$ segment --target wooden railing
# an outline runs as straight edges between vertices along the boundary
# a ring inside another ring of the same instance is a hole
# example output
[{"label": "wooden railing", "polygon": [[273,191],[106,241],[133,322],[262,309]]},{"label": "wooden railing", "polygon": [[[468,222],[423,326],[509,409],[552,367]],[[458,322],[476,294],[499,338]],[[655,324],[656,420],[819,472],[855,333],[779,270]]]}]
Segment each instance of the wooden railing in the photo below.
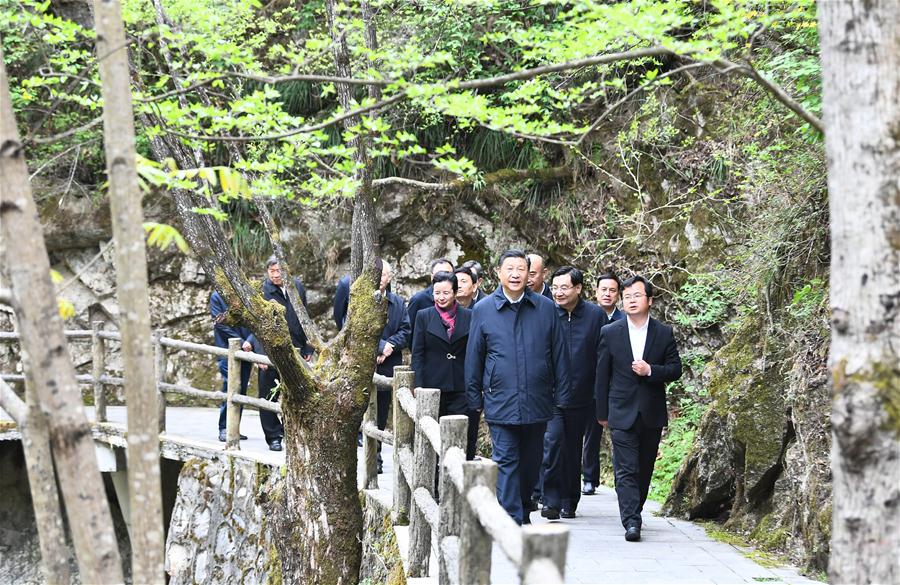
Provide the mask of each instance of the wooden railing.
[{"label": "wooden railing", "polygon": [[[396,366],[393,379],[393,431],[379,431],[375,424],[375,392],[372,393],[362,428],[364,436],[364,488],[377,490],[376,441],[393,445],[393,520],[396,525],[409,525],[408,573],[412,577],[428,576],[432,550],[437,558],[439,583],[490,584],[492,543],[496,543],[517,568],[522,583],[563,583],[569,528],[555,524],[518,526],[498,502],[496,495],[497,465],[488,460],[465,461],[468,416],[444,416],[439,419],[440,389],[414,388],[414,374],[408,366]],[[438,456],[440,460],[439,497],[434,493]]]},{"label": "wooden railing", "polygon": [[[379,430],[376,425],[376,391],[372,391],[361,429],[364,436],[364,489],[377,489],[377,441],[393,446],[393,524],[409,527],[409,577],[428,576],[432,550],[438,560],[438,583],[490,584],[492,546],[494,542],[517,568],[522,584],[563,583],[569,528],[556,524],[518,526],[498,502],[496,495],[497,465],[489,460],[465,461],[468,416],[444,416],[439,419],[440,389],[414,388],[414,372],[407,366],[396,366],[393,378],[374,374],[373,384],[393,388],[393,431]],[[165,432],[167,394],[178,394],[227,404],[225,450],[240,450],[239,411],[240,405],[281,413],[281,404],[240,394],[240,361],[272,366],[266,356],[240,350],[241,339],[230,339],[228,349],[158,336],[154,336],[160,432]],[[227,393],[205,390],[166,382],[167,348],[228,358]],[[105,385],[123,386],[124,379],[105,375],[106,342],[122,343],[120,333],[102,330],[102,323],[95,322],[92,330],[66,330],[67,339],[90,339],[92,344],[92,374],[76,376],[78,383],[92,384],[96,421],[107,422]],[[0,342],[20,339],[17,332],[0,332]],[[23,375],[2,374],[5,381],[24,381]],[[439,459],[440,463],[439,496],[434,492]]]},{"label": "wooden railing", "polygon": [[[240,394],[240,361],[272,366],[270,360],[264,355],[240,350],[241,340],[237,338],[230,339],[228,348],[182,341],[154,334],[159,430],[162,434],[166,429],[166,395],[183,395],[219,403],[225,401],[227,405],[226,422],[226,450],[240,450],[240,406],[247,406],[280,414],[282,409],[279,403]],[[227,392],[205,390],[183,385],[166,382],[167,349],[181,350],[227,358],[228,362]],[[107,422],[107,404],[105,386],[124,386],[124,378],[105,376],[106,350],[107,342],[121,343],[121,333],[103,330],[103,322],[95,322],[91,330],[65,330],[66,338],[70,340],[83,340],[90,339],[92,347],[92,373],[77,375],[76,379],[79,383],[92,385],[96,422]],[[20,335],[15,332],[0,332],[0,341],[17,341]],[[24,381],[25,375],[2,374],[3,381]]]}]

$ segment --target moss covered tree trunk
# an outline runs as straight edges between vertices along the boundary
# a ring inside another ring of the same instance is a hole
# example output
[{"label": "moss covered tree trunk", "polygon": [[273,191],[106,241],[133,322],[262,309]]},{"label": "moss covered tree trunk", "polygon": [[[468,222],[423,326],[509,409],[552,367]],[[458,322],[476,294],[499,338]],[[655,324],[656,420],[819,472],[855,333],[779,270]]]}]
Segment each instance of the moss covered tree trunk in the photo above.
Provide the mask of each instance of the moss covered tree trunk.
[{"label": "moss covered tree trunk", "polygon": [[900,3],[895,0],[848,0],[819,3],[823,88],[832,242],[831,278],[832,338],[830,361],[833,372],[832,459],[834,504],[830,567],[832,583],[899,583],[900,573],[897,557],[900,546],[900,333],[900,111]]}]

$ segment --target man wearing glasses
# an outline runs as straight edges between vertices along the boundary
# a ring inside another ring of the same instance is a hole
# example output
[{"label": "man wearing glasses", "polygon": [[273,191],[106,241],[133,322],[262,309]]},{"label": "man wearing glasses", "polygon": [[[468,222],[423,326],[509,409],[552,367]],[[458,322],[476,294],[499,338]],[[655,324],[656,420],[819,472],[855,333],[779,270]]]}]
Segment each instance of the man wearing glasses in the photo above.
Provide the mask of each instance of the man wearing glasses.
[{"label": "man wearing glasses", "polygon": [[569,386],[556,394],[553,415],[547,425],[543,466],[543,505],[541,515],[547,519],[573,518],[581,495],[579,482],[582,440],[586,420],[592,418],[590,407],[593,401],[598,340],[601,328],[605,323],[603,312],[600,307],[582,300],[583,274],[576,267],[564,266],[553,272],[551,289],[556,305],[556,316],[568,346],[569,362]]},{"label": "man wearing glasses", "polygon": [[672,328],[649,316],[653,300],[653,285],[644,277],[634,276],[623,283],[623,307],[627,317],[602,328],[598,347],[595,392],[598,424],[611,430],[615,478],[621,521],[626,530],[625,539],[631,543],[641,539],[641,511],[647,497],[662,430],[667,424],[665,384],[680,379],[682,367]]}]

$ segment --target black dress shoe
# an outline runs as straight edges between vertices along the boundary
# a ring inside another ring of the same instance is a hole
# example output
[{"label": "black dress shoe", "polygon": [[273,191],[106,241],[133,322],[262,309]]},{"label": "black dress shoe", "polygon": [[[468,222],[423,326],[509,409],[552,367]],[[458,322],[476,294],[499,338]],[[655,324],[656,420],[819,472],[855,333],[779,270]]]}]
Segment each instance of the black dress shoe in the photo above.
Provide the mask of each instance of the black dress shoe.
[{"label": "black dress shoe", "polygon": [[524,503],[524,507],[526,512],[533,512],[538,510],[540,506],[540,496],[533,495],[528,501]]},{"label": "black dress shoe", "polygon": [[574,510],[565,508],[562,508],[559,513],[561,518],[567,519],[571,519],[576,518],[576,514]]},{"label": "black dress shoe", "polygon": [[554,520],[559,519],[560,515],[559,509],[552,507],[548,506],[544,506],[541,510],[541,516],[549,520]]},{"label": "black dress shoe", "polygon": [[626,529],[625,540],[631,542],[636,542],[641,540],[641,528],[636,524],[630,524]]},{"label": "black dress shoe", "polygon": [[596,493],[596,489],[592,482],[584,481],[582,489],[582,495],[593,495]]},{"label": "black dress shoe", "polygon": [[280,439],[275,439],[269,442],[269,450],[274,451],[282,451],[282,444]]}]

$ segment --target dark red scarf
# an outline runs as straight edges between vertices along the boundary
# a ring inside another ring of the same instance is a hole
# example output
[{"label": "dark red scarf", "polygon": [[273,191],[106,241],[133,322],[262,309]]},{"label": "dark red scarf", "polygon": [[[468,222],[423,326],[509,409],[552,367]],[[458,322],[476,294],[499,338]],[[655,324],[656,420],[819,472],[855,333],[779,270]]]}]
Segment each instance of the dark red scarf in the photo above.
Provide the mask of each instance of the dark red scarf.
[{"label": "dark red scarf", "polygon": [[455,323],[458,310],[458,304],[455,300],[453,304],[448,310],[441,309],[435,302],[435,307],[448,333],[448,339],[452,338],[455,327]]}]

